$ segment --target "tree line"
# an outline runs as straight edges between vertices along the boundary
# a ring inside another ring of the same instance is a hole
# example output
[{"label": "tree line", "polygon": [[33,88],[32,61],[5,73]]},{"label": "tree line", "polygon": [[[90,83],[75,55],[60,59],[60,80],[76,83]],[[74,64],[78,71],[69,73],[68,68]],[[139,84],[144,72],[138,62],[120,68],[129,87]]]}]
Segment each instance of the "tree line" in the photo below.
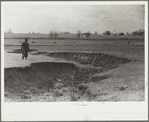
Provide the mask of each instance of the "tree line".
[{"label": "tree line", "polygon": [[[90,31],[83,33],[82,34],[81,30],[78,30],[76,34],[76,35],[78,38],[79,39],[82,37],[84,37],[88,39],[89,37],[94,36],[92,37],[97,37],[99,35],[103,35],[107,36],[105,35],[119,36],[125,36],[123,35],[131,36],[140,35],[144,35],[145,32],[144,29],[139,29],[139,30],[131,32],[132,33],[127,32],[125,35],[123,32],[119,33],[115,33],[108,31],[103,32],[102,34],[98,34],[96,30],[94,33],[91,33]],[[58,35],[63,33],[64,34],[72,34],[69,32],[63,32],[59,33],[56,31],[50,31],[49,35],[51,39],[52,39],[56,38],[55,39],[59,36]]]},{"label": "tree line", "polygon": [[[132,33],[127,32],[125,35],[123,32],[119,33],[115,33],[115,30],[114,33],[109,31],[106,31],[101,34],[100,33],[98,34],[96,30],[94,33],[89,32],[91,31],[85,32],[82,33],[81,30],[78,30],[76,34],[75,34],[79,40],[81,37],[84,37],[88,39],[88,38],[92,36],[92,37],[96,37],[100,35],[106,35],[104,36],[108,35],[117,36],[122,36],[126,35],[129,36],[144,35],[145,34],[145,30],[143,29],[139,29],[139,30],[131,32]],[[49,36],[51,39],[55,39],[58,38],[59,34],[72,34],[69,32],[62,32],[58,33],[57,31],[51,31],[49,32]],[[35,33],[34,30],[33,32],[29,32],[29,34],[42,34],[39,32]],[[13,33],[11,29],[10,29],[6,32],[4,33]]]}]

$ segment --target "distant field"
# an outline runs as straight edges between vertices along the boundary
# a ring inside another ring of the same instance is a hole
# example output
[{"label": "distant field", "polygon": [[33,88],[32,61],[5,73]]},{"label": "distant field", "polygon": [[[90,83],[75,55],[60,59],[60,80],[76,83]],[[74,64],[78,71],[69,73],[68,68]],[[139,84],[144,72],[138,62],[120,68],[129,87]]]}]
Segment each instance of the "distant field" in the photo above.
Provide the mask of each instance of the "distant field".
[{"label": "distant field", "polygon": [[[85,40],[75,40],[77,39],[72,40],[62,39],[64,40],[60,40],[56,39],[58,40],[44,39],[28,39],[28,43],[31,45],[62,45],[60,46],[67,45],[71,45],[75,46],[80,45],[88,45],[86,46],[91,45],[89,46],[94,45],[128,45],[128,43],[129,41],[131,45],[144,45],[144,40],[139,39],[141,40],[108,40],[110,39],[104,40],[89,40],[91,39]],[[4,45],[21,45],[22,41],[23,43],[25,39],[4,39]]]},{"label": "distant field", "polygon": [[[87,51],[96,52],[101,52],[110,54],[111,53],[121,54],[126,55],[130,55],[135,56],[133,55],[138,55],[142,57],[144,56],[144,46],[143,42],[137,42],[131,41],[129,45],[128,45],[126,41],[124,41],[120,44],[121,43],[114,43],[115,41],[112,43],[112,41],[109,42],[107,41],[103,43],[104,42],[92,42],[94,41],[89,42],[89,44],[82,41],[80,41],[80,43],[77,41],[76,40],[73,44],[72,42],[66,43],[69,41],[63,41],[65,42],[56,41],[60,43],[58,43],[54,45],[54,42],[48,42],[52,44],[50,45],[37,45],[30,44],[30,49],[35,49],[39,51],[50,51],[50,52],[54,51],[58,51],[67,52],[72,51],[76,52],[83,51],[89,52]],[[16,45],[18,46],[5,46],[5,50],[11,50],[20,49],[21,47],[21,45]],[[38,42],[34,43],[36,44]]]},{"label": "distant field", "polygon": [[[4,34],[4,38],[7,39],[15,39],[13,38],[18,39],[23,39],[27,38],[32,39],[50,39],[49,34],[23,34],[15,33],[13,34]],[[105,40],[109,39],[118,40],[137,40],[144,39],[144,36],[106,36],[100,35],[96,37],[89,37],[89,39],[93,39],[96,40],[100,39]],[[58,37],[58,39],[78,39],[78,36],[77,38],[76,34],[59,34]],[[82,39],[89,40],[85,38],[87,37],[82,37],[79,39]]]},{"label": "distant field", "polygon": [[[77,52],[82,51],[101,52],[114,53],[128,55],[135,55],[144,56],[144,40],[142,36],[133,36],[127,37],[129,36],[124,36],[123,39],[119,39],[122,37],[112,37],[117,39],[107,39],[111,37],[110,36],[104,37],[104,39],[98,39],[94,40],[90,39],[86,40],[87,39],[57,39],[55,40],[49,39],[47,34],[42,34],[40,35],[34,35],[34,38],[29,38],[28,40],[29,46],[30,44],[30,49],[35,49],[39,51],[67,51],[65,52],[73,51]],[[9,50],[20,49],[21,47],[22,42],[24,41],[23,36],[25,37],[29,36],[29,34],[24,34],[20,35],[16,34],[10,34],[9,37],[12,37],[10,38],[5,38],[4,40],[5,50]],[[17,38],[13,38],[15,37],[19,37],[19,36],[23,39]],[[32,36],[33,37],[33,34],[30,34],[30,37]],[[4,35],[7,37],[9,36],[8,35]],[[42,39],[41,38],[41,37],[46,37]],[[129,38],[128,40],[124,38]],[[69,33],[68,35],[70,35]],[[129,41],[129,45],[128,43]],[[136,38],[138,39],[135,39]]]}]

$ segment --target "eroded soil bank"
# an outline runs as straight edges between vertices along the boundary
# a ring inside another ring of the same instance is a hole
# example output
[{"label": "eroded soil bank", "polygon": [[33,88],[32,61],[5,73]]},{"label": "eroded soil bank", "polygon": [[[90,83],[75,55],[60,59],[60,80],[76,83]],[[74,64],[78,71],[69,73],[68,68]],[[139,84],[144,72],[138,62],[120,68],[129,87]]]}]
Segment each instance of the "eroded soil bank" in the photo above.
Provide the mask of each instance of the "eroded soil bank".
[{"label": "eroded soil bank", "polygon": [[100,53],[65,53],[61,52],[63,53],[50,53],[49,56],[52,57],[65,59],[71,61],[77,62],[81,64],[86,64],[93,65],[97,67],[102,67],[104,69],[108,69],[116,67],[120,64],[124,64],[130,62],[131,60],[129,59],[118,57],[111,55]]},{"label": "eroded soil bank", "polygon": [[[38,52],[33,55],[45,55],[54,58],[59,58],[59,62],[44,62],[32,63],[31,65],[24,67],[19,67],[5,68],[5,101],[65,101],[124,101],[128,100],[132,101],[137,100],[144,100],[144,83],[143,62],[132,62],[131,59],[124,58],[106,54],[98,53],[93,54],[89,53],[46,53],[42,53]],[[61,59],[69,60],[66,62],[61,62]]]}]

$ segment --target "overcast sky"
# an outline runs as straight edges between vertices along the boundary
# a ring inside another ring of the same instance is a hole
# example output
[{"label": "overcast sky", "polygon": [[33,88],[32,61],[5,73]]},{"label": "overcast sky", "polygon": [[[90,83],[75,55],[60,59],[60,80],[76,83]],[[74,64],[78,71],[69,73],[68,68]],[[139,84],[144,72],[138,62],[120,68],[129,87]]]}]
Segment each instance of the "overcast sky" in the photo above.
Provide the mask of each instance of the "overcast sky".
[{"label": "overcast sky", "polygon": [[9,27],[14,33],[24,33],[33,32],[49,33],[50,30],[55,30],[59,32],[63,32],[68,31],[74,33],[75,33],[79,30],[81,30],[81,32],[86,32],[88,31],[93,32],[97,31],[99,33],[103,33],[103,32],[108,30],[114,32],[124,32],[124,33],[128,32],[132,32],[133,30],[137,30],[141,28],[143,29],[144,27],[144,21],[143,17],[144,5],[33,5],[35,4],[29,5],[23,5],[13,4],[9,3],[11,4],[4,4],[3,8],[4,12],[4,31],[9,31]]}]

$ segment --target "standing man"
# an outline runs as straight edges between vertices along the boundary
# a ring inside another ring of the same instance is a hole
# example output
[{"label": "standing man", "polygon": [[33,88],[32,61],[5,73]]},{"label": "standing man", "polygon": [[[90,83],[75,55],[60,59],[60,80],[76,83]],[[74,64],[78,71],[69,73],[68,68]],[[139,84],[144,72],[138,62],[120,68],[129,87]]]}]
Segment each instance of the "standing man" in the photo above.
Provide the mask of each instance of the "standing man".
[{"label": "standing man", "polygon": [[28,41],[27,37],[25,40],[25,42],[23,42],[21,47],[22,55],[22,59],[24,59],[24,56],[26,60],[28,56],[29,46],[29,45],[27,41]]}]

